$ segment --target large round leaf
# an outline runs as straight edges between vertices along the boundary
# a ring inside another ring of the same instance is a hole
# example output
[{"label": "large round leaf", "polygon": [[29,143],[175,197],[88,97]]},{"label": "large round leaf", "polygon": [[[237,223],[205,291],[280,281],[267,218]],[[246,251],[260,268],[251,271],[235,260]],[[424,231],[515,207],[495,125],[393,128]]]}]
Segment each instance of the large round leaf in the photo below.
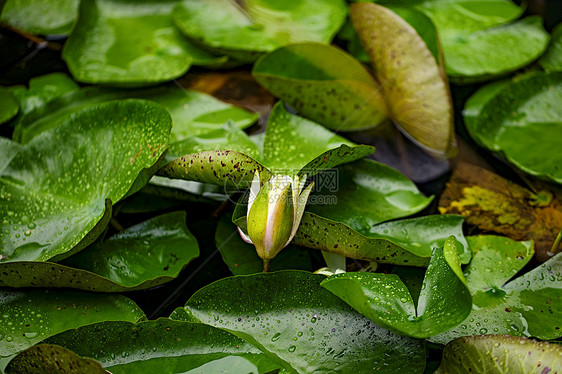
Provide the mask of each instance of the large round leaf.
[{"label": "large round leaf", "polygon": [[346,14],[346,6],[342,0],[334,0],[327,2],[320,0],[295,0],[288,2],[281,0],[246,0],[238,2],[227,0],[186,0],[177,5],[173,14],[175,23],[185,35],[196,42],[241,59],[251,60],[257,56],[255,52],[267,52],[284,45],[306,41],[316,41],[328,44],[344,22]]},{"label": "large round leaf", "polygon": [[252,74],[257,81],[276,96],[287,102],[301,114],[330,128],[339,131],[351,130],[374,127],[384,121],[388,115],[388,110],[379,86],[360,63],[344,52],[334,47],[317,43],[300,43],[280,48],[260,58],[253,67]]},{"label": "large round leaf", "polygon": [[57,335],[47,340],[51,344],[56,344],[67,348],[82,356],[92,357],[101,362],[104,368],[115,374],[124,373],[219,373],[223,372],[260,374],[270,372],[279,367],[255,347],[227,332],[207,325],[162,319],[137,324],[122,322],[106,322],[84,327]]},{"label": "large round leaf", "polygon": [[470,247],[474,253],[473,259],[465,271],[467,284],[473,297],[473,308],[469,316],[458,326],[442,334],[433,337],[429,340],[443,344],[462,336],[485,334],[507,334],[519,336],[536,337],[542,339],[554,339],[562,336],[560,323],[562,319],[562,258],[560,254],[520,277],[510,281],[512,277],[526,265],[533,255],[532,242],[516,242],[507,238],[491,236],[468,237]]},{"label": "large round leaf", "polygon": [[372,226],[382,222],[414,214],[424,209],[431,202],[432,197],[424,197],[413,183],[401,173],[383,164],[369,160],[360,160],[353,163],[340,166],[336,169],[327,170],[315,177],[315,191],[309,199],[308,211],[333,220],[344,223],[367,236]]},{"label": "large round leaf", "polygon": [[425,365],[425,353],[422,341],[395,335],[371,322],[319,285],[325,277],[299,271],[282,271],[282,272],[225,278],[197,291],[188,302],[185,309],[180,309],[172,314],[171,318],[195,318],[204,323],[224,329],[255,345],[287,369],[303,373],[317,372],[368,373],[382,369],[389,373],[400,372],[406,365],[412,373],[422,372]]},{"label": "large round leaf", "polygon": [[445,243],[443,248],[435,248],[423,282],[418,300],[414,300],[408,289],[396,274],[370,273],[366,272],[337,274],[324,280],[321,285],[339,297],[358,311],[379,325],[397,333],[420,338],[426,338],[455,326],[465,319],[470,312],[472,305],[472,301],[461,270],[455,238],[451,237]]},{"label": "large round leaf", "polygon": [[0,335],[2,339],[0,346],[0,356],[9,356],[23,350],[48,337],[70,329],[102,321],[123,321],[136,322],[145,316],[134,302],[120,295],[108,295],[71,291],[36,290],[16,291],[3,288],[0,291]]},{"label": "large round leaf", "polygon": [[[166,148],[171,124],[170,116],[165,110],[156,104],[145,101],[129,100],[117,102],[110,102],[87,108],[70,117],[51,130],[44,132],[23,147],[2,172],[0,176],[1,213],[0,234],[2,261],[43,260],[68,256],[71,249],[82,241],[104,215],[106,198],[115,203],[126,195],[139,173],[155,164]],[[81,243],[82,248],[96,238],[91,236]]]},{"label": "large round leaf", "polygon": [[80,0],[7,0],[2,9],[0,20],[19,29],[24,30],[33,34],[42,34],[46,35],[59,34],[68,34],[71,30],[77,16]]},{"label": "large round leaf", "polygon": [[[465,122],[471,136],[481,144],[490,150],[500,152],[511,162],[519,168],[528,173],[562,183],[562,154],[559,150],[558,138],[562,131],[562,108],[559,104],[562,100],[562,73],[558,72],[530,74],[521,79],[512,82],[504,87],[496,86],[498,92],[494,89],[487,90],[488,94],[479,92],[479,99],[470,101],[469,114],[472,118],[481,107],[477,119],[471,118]],[[483,106],[482,101],[489,99]]]},{"label": "large round leaf", "polygon": [[171,0],[157,2],[150,0],[134,1],[118,0],[81,1],[78,21],[64,47],[62,55],[75,79],[82,82],[128,85],[145,85],[174,79],[184,74],[193,62],[215,62],[215,58],[201,51],[186,40],[173,25],[170,13],[176,2]]},{"label": "large round leaf", "polygon": [[523,373],[557,373],[562,364],[562,345],[545,343],[529,339],[513,337],[508,335],[488,335],[486,336],[475,336],[459,338],[448,344],[443,351],[443,359],[435,374],[458,374],[479,373],[500,374]]},{"label": "large round leaf", "polygon": [[450,93],[443,70],[427,45],[412,26],[394,12],[384,7],[369,3],[354,3],[351,8],[351,18],[363,45],[369,54],[377,80],[381,83],[383,92],[389,106],[392,117],[407,134],[424,146],[439,153],[446,153],[451,151],[454,142],[453,115]]},{"label": "large round leaf", "polygon": [[197,242],[186,226],[185,221],[186,217],[185,212],[175,212],[153,218],[124,230],[102,242],[98,242],[65,260],[62,264],[47,262],[35,262],[29,261],[0,263],[0,273],[5,274],[0,280],[0,286],[21,287],[62,287],[101,292],[121,292],[149,288],[172,280],[194,258],[199,254]]},{"label": "large round leaf", "polygon": [[117,99],[136,98],[154,101],[167,109],[170,113],[174,124],[171,135],[171,144],[178,143],[186,139],[222,129],[229,120],[234,123],[237,127],[244,128],[254,123],[257,119],[258,115],[226,103],[200,92],[182,89],[174,85],[164,85],[159,87],[131,90],[113,88],[89,87],[68,94],[61,98],[46,105],[39,106],[18,121],[14,131],[14,140],[26,143],[41,132],[53,127],[60,121],[85,107],[98,103]]}]

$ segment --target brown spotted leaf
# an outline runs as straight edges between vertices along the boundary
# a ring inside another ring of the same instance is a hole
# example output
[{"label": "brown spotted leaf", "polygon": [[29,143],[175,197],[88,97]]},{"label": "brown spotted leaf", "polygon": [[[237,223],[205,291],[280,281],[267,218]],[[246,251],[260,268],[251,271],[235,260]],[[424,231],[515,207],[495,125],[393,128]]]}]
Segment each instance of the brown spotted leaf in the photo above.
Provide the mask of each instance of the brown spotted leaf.
[{"label": "brown spotted leaf", "polygon": [[351,5],[351,19],[362,43],[370,57],[377,80],[381,83],[383,94],[387,100],[392,117],[403,130],[423,146],[442,154],[450,154],[454,147],[453,112],[448,84],[443,70],[424,41],[412,26],[394,12],[384,7],[375,4],[362,2]]},{"label": "brown spotted leaf", "polygon": [[551,185],[541,185],[545,188],[534,193],[489,171],[476,166],[461,162],[457,166],[439,202],[440,212],[444,214],[460,214],[466,217],[466,222],[477,227],[482,231],[502,234],[518,241],[531,239],[535,241],[536,256],[539,261],[545,261],[550,257],[547,252],[551,250],[557,234],[562,228],[562,191]]}]

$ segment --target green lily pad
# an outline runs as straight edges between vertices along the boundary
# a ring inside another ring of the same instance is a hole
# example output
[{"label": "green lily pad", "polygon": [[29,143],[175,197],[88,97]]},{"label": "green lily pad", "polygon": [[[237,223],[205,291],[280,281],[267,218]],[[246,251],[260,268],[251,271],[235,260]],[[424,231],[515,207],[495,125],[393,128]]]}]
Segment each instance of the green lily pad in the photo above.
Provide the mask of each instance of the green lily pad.
[{"label": "green lily pad", "polygon": [[33,34],[53,35],[58,34],[69,34],[77,16],[80,0],[6,0],[0,16],[0,21],[4,22],[10,25]]},{"label": "green lily pad", "polygon": [[204,323],[226,330],[258,347],[287,370],[305,373],[320,371],[344,373],[370,373],[383,367],[386,373],[400,372],[405,365],[413,372],[422,372],[425,365],[425,349],[422,341],[395,335],[371,322],[319,285],[325,277],[299,271],[284,271],[280,272],[233,277],[220,280],[197,291],[183,308],[174,312],[170,318],[197,319]]},{"label": "green lily pad", "polygon": [[274,95],[289,103],[302,115],[320,123],[329,128],[339,131],[355,130],[377,126],[388,117],[388,110],[379,86],[361,64],[348,54],[334,47],[318,43],[300,43],[280,48],[260,58],[253,67],[252,74],[257,81]]},{"label": "green lily pad", "polygon": [[18,291],[3,288],[0,292],[1,319],[0,334],[3,338],[0,348],[0,356],[8,356],[19,352],[43,340],[48,337],[70,329],[102,321],[113,320],[136,322],[143,318],[144,314],[132,300],[119,295],[109,295],[72,291],[34,290]]},{"label": "green lily pad", "polygon": [[548,48],[545,54],[540,58],[538,62],[541,67],[547,72],[558,71],[562,71],[562,24],[558,24],[553,30],[551,40]]},{"label": "green lily pad", "polygon": [[172,143],[166,156],[166,160],[172,161],[184,155],[194,154],[206,151],[217,151],[226,149],[244,154],[253,158],[259,158],[260,152],[254,142],[250,139],[246,133],[237,127],[229,120],[223,127],[216,130],[210,131],[200,135],[194,136]]},{"label": "green lily pad", "polygon": [[443,358],[436,374],[443,374],[456,373],[460,374],[477,373],[503,374],[518,373],[550,373],[559,369],[561,365],[562,347],[559,345],[506,335],[488,335],[486,336],[474,336],[458,338],[447,345],[443,352]]},{"label": "green lily pad", "polygon": [[2,261],[42,261],[55,258],[59,260],[72,254],[73,247],[80,243],[83,248],[94,240],[96,236],[85,237],[108,212],[106,208],[106,199],[115,202],[142,186],[136,186],[131,190],[133,183],[139,174],[156,163],[166,149],[171,123],[170,115],[157,104],[138,100],[127,100],[110,102],[90,107],[80,111],[51,130],[42,133],[21,148],[0,175],[1,214],[0,235]]},{"label": "green lily pad", "polygon": [[14,131],[14,140],[26,143],[41,132],[53,127],[60,121],[85,107],[98,103],[117,99],[136,98],[150,100],[159,104],[170,112],[174,124],[170,138],[172,144],[196,136],[222,129],[230,119],[238,128],[244,128],[253,124],[258,119],[258,114],[249,112],[245,110],[223,102],[203,93],[183,89],[173,85],[164,85],[159,87],[131,90],[97,87],[88,87],[64,96],[46,105],[39,107],[19,120]]},{"label": "green lily pad", "polygon": [[173,24],[170,12],[177,2],[172,0],[158,2],[150,0],[136,1],[97,0],[81,2],[78,21],[64,47],[62,56],[75,79],[81,82],[136,86],[153,84],[174,79],[184,74],[192,63],[215,63],[219,60],[205,53],[185,39]]},{"label": "green lily pad", "polygon": [[174,279],[191,260],[199,255],[198,243],[187,228],[185,222],[186,216],[185,212],[173,212],[153,218],[125,230],[102,242],[98,242],[65,260],[61,264],[49,262],[10,262],[0,264],[0,273],[4,274],[0,282],[0,286],[19,287],[48,287],[52,288],[65,287],[100,292],[122,292],[149,288]]},{"label": "green lily pad", "polygon": [[198,44],[242,60],[254,60],[260,52],[271,51],[284,45],[307,41],[329,43],[345,21],[347,10],[345,2],[341,0],[326,2],[319,0],[299,0],[288,3],[281,1],[248,0],[237,2],[226,0],[218,0],[211,2],[203,0],[188,0],[180,3],[174,8],[173,17],[178,28],[189,38]]},{"label": "green lily pad", "polygon": [[416,308],[413,298],[408,289],[396,274],[366,273],[346,273],[334,275],[323,281],[321,285],[353,307],[353,308],[379,325],[397,333],[419,338],[425,338],[447,330],[463,321],[470,312],[472,305],[472,301],[461,270],[455,238],[450,236],[442,248],[435,248],[424,279]]},{"label": "green lily pad", "polygon": [[262,374],[270,372],[279,367],[255,347],[227,332],[207,325],[162,319],[134,324],[126,322],[104,322],[68,331],[48,339],[47,343],[60,345],[82,356],[90,356],[101,362],[105,369],[113,373],[146,373],[150,372],[171,373],[208,373],[233,372]]},{"label": "green lily pad", "polygon": [[454,35],[445,34],[442,39],[446,62],[447,72],[452,79],[467,77],[484,80],[494,76],[510,72],[527,65],[535,60],[546,50],[549,40],[549,36],[543,28],[541,17],[529,17],[512,24],[471,32],[460,30]]},{"label": "green lily pad", "polygon": [[18,102],[11,92],[4,88],[0,88],[0,125],[8,121],[14,117],[19,111],[19,104]]},{"label": "green lily pad", "polygon": [[72,80],[69,76],[63,73],[52,73],[30,79],[28,90],[23,86],[14,86],[9,89],[19,102],[21,115],[24,115],[36,109],[44,106],[51,101],[68,93],[79,89],[78,84]]},{"label": "green lily pad", "polygon": [[364,235],[368,236],[371,227],[382,222],[414,214],[424,209],[432,201],[432,197],[424,197],[410,180],[396,170],[383,164],[369,160],[360,160],[353,163],[340,166],[334,170],[329,170],[317,176],[315,190],[309,199],[308,211],[347,225]]},{"label": "green lily pad", "polygon": [[383,95],[386,99],[393,119],[411,138],[433,151],[443,154],[452,152],[454,145],[453,113],[450,94],[443,68],[415,29],[396,13],[379,5],[363,2],[351,4],[351,18],[360,39],[371,59],[377,80],[381,83]]},{"label": "green lily pad", "polygon": [[105,374],[106,372],[98,361],[87,358],[82,358],[78,356],[71,351],[59,346],[46,344],[41,344],[29,348],[18,354],[9,364],[5,369],[5,373],[34,374],[47,374],[51,373],[68,374],[76,373],[89,374]]},{"label": "green lily pad", "polygon": [[[224,261],[234,275],[245,275],[263,272],[263,260],[258,256],[254,246],[243,241],[240,236],[235,225],[230,220],[227,214],[219,221],[215,235],[215,242],[217,247],[221,254]],[[305,270],[312,270],[311,258],[309,252],[304,248],[292,245],[289,245],[280,252],[275,258],[271,260],[271,270],[275,271],[288,269]]]},{"label": "green lily pad", "polygon": [[473,297],[473,308],[469,316],[458,326],[444,333],[430,338],[431,341],[443,344],[462,336],[485,334],[506,334],[518,336],[535,337],[542,339],[554,339],[562,336],[560,321],[562,321],[562,310],[558,307],[562,299],[562,255],[557,255],[531,271],[511,281],[512,277],[522,269],[533,256],[532,242],[517,242],[507,238],[492,236],[467,237],[474,255],[473,259],[465,270],[467,284]]},{"label": "green lily pad", "polygon": [[352,258],[399,265],[418,266],[426,267],[434,248],[443,246],[447,237],[454,235],[459,242],[459,254],[461,263],[466,263],[470,260],[471,254],[462,232],[463,217],[451,215],[435,215],[389,222],[373,226],[368,234],[364,235],[343,223],[331,220],[309,212],[305,212],[293,243],[301,246],[318,249]]},{"label": "green lily pad", "polygon": [[525,172],[560,183],[562,183],[562,170],[559,166],[562,162],[562,154],[556,151],[559,147],[557,134],[562,133],[562,107],[558,105],[562,98],[562,72],[531,74],[510,83],[493,96],[494,90],[490,89],[490,99],[483,105],[486,96],[473,100],[470,109],[472,118],[481,107],[477,119],[471,118],[466,122],[467,129],[472,137],[482,145],[490,150],[502,153],[506,159]]},{"label": "green lily pad", "polygon": [[373,147],[362,145],[357,145],[315,123],[296,115],[291,114],[284,108],[283,103],[279,103],[274,106],[269,118],[264,139],[262,157],[263,164],[277,173],[286,174],[302,174],[313,175],[324,169],[328,169],[341,163],[353,161],[368,155],[374,151]]}]

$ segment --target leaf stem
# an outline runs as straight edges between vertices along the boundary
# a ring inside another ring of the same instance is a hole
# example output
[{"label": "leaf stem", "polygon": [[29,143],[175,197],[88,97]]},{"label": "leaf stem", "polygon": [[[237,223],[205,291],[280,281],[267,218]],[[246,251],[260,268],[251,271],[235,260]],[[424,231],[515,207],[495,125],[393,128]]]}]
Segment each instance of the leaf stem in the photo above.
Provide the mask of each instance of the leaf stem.
[{"label": "leaf stem", "polygon": [[268,273],[270,270],[270,260],[263,259],[263,271],[264,273]]},{"label": "leaf stem", "polygon": [[557,253],[561,252],[561,250],[560,246],[562,242],[562,229],[561,229],[558,234],[553,244],[549,254],[551,254],[553,255]]}]

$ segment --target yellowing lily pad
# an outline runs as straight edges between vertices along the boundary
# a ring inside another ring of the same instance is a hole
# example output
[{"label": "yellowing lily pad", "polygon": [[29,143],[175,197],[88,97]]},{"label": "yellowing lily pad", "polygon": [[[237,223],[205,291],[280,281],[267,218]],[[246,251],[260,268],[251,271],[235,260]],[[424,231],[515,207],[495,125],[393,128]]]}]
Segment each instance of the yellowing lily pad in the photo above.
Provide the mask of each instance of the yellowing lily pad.
[{"label": "yellowing lily pad", "polygon": [[452,151],[454,141],[452,105],[448,85],[443,69],[424,41],[412,26],[394,12],[379,5],[368,3],[354,3],[351,8],[351,18],[361,41],[371,59],[376,77],[382,87],[382,91],[387,101],[393,120],[412,138],[426,148],[445,155]]}]

